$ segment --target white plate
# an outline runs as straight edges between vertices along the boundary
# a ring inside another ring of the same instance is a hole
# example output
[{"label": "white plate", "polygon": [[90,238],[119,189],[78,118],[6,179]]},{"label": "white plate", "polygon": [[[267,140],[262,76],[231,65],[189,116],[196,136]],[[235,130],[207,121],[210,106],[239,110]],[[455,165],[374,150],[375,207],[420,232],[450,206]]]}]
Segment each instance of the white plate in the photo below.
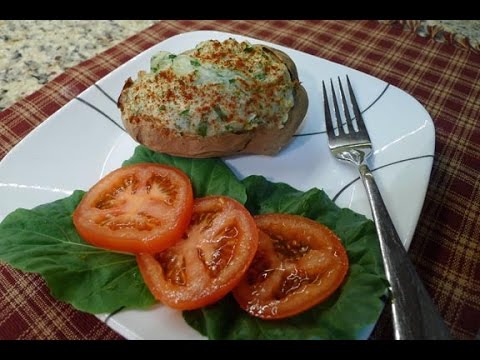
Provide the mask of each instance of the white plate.
[{"label": "white plate", "polygon": [[[435,133],[431,118],[425,109],[412,97],[401,90],[378,79],[353,69],[298,51],[250,38],[216,31],[196,31],[171,37],[140,54],[111,73],[67,104],[35,129],[7,154],[0,164],[0,220],[18,207],[29,208],[67,196],[75,189],[88,189],[108,172],[119,167],[124,160],[130,157],[138,144],[111,121],[121,124],[120,115],[115,103],[128,76],[136,77],[138,70],[148,69],[151,56],[161,50],[177,53],[194,47],[199,42],[210,39],[224,40],[230,37],[270,45],[286,52],[296,63],[300,78],[308,93],[310,104],[306,118],[297,133],[305,136],[296,136],[289,146],[275,157],[247,156],[225,159],[241,178],[253,174],[266,176],[269,180],[285,182],[301,190],[317,187],[324,190],[333,198],[339,194],[336,200],[337,205],[348,208],[372,218],[363,186],[360,181],[351,182],[358,177],[355,168],[337,161],[328,151],[322,103],[321,81],[349,74],[361,109],[368,109],[363,115],[374,146],[374,155],[370,163],[372,168],[380,168],[375,175],[386,204],[401,238],[407,249],[414,233],[428,184],[433,160]],[[116,314],[106,323],[128,339],[198,339],[202,337],[184,322],[179,312],[160,305],[148,311],[129,310]],[[359,338],[367,337],[371,327],[360,334]]]}]

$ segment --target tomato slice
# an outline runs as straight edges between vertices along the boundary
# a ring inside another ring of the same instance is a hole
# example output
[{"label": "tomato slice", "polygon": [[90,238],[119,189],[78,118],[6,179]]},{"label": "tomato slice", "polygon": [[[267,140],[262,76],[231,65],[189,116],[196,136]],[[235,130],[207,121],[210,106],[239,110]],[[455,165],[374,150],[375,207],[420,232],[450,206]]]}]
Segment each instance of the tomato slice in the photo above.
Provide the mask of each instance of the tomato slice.
[{"label": "tomato slice", "polygon": [[172,245],[181,238],[190,221],[193,208],[193,192],[190,180],[186,174],[175,168],[159,164],[143,163],[120,168],[107,175],[91,188],[85,195],[73,214],[73,222],[80,236],[86,241],[97,246],[116,251],[136,253],[142,252],[155,253],[163,250]]},{"label": "tomato slice", "polygon": [[281,214],[256,215],[255,220],[260,232],[258,251],[252,263],[245,276],[233,292],[234,297],[242,308],[252,315],[265,319],[279,319],[295,315],[308,309],[320,303],[329,297],[341,284],[348,270],[348,258],[345,250],[338,237],[327,227],[307,218],[295,215]]},{"label": "tomato slice", "polygon": [[212,196],[203,198],[195,199],[194,208],[191,223],[181,241],[176,243],[173,247],[155,255],[147,254],[137,254],[137,262],[143,277],[148,287],[157,300],[173,308],[184,310],[196,309],[218,301],[236,286],[248,268],[254,257],[258,244],[258,232],[252,216],[241,204],[231,198],[220,196]]}]

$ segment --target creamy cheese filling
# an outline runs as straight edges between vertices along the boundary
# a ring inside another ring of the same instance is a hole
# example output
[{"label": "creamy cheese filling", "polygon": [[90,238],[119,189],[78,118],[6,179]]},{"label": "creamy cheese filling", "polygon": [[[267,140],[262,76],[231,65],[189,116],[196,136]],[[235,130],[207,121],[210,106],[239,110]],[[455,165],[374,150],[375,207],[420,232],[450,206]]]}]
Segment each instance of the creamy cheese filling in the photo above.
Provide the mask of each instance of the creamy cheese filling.
[{"label": "creamy cheese filling", "polygon": [[209,136],[232,132],[248,131],[260,125],[282,128],[288,119],[288,114],[294,103],[294,85],[286,65],[270,52],[258,46],[253,46],[246,42],[238,42],[230,38],[222,43],[215,41],[202,42],[191,52],[177,55],[162,51],[151,58],[151,73],[140,72],[138,78],[128,90],[125,112],[128,118],[132,116],[140,116],[161,122],[161,126],[176,131],[179,135],[190,134]]}]

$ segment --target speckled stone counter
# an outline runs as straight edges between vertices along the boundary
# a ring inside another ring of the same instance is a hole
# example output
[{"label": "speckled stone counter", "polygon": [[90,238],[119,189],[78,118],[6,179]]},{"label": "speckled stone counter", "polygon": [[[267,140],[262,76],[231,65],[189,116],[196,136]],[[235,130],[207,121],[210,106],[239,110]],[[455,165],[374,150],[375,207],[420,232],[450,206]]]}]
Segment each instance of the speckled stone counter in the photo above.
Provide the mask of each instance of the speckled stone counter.
[{"label": "speckled stone counter", "polygon": [[66,69],[86,60],[150,26],[156,22],[155,20],[142,20],[138,21],[128,20],[56,20],[52,21],[44,20],[0,20],[0,112],[4,109],[23,97],[35,91],[61,73]]},{"label": "speckled stone counter", "polygon": [[[119,42],[152,25],[159,20],[108,20],[0,20],[0,111],[9,106],[19,99],[32,93],[67,69],[113,46]],[[480,20],[407,20],[397,21],[386,20],[391,23],[400,22],[408,29],[416,31],[420,36],[430,36],[439,41],[448,41],[480,51]]]}]

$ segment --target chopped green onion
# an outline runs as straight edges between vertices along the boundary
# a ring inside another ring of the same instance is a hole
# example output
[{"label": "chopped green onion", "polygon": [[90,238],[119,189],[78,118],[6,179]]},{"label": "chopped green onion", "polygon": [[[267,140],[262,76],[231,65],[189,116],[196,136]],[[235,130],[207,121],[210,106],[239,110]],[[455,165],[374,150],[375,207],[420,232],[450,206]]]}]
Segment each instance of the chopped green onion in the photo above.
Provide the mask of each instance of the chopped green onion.
[{"label": "chopped green onion", "polygon": [[165,105],[161,105],[159,108],[160,111],[165,111],[166,109]]},{"label": "chopped green onion", "polygon": [[201,66],[200,62],[198,60],[194,59],[192,60],[190,60],[191,65],[194,66],[198,67]]},{"label": "chopped green onion", "polygon": [[189,113],[189,109],[186,109],[182,111],[179,113],[179,115],[184,116],[188,115]]},{"label": "chopped green onion", "polygon": [[226,115],[219,106],[215,105],[213,108],[217,115],[220,119],[220,120],[225,121],[226,117]]},{"label": "chopped green onion", "polygon": [[234,127],[232,125],[228,124],[225,126],[225,129],[229,132],[230,132],[234,131]]},{"label": "chopped green onion", "polygon": [[171,54],[167,57],[170,59],[173,59],[177,57],[177,55]]},{"label": "chopped green onion", "polygon": [[201,136],[205,137],[207,134],[208,126],[207,122],[200,122],[197,129],[197,133]]},{"label": "chopped green onion", "polygon": [[229,79],[229,83],[231,84],[235,83],[236,79],[232,78],[234,79]]},{"label": "chopped green onion", "polygon": [[249,53],[253,51],[254,50],[253,47],[249,46],[247,47],[243,50],[244,52]]},{"label": "chopped green onion", "polygon": [[264,73],[260,73],[260,74],[255,75],[255,79],[256,78],[260,80],[264,80],[266,76]]}]

